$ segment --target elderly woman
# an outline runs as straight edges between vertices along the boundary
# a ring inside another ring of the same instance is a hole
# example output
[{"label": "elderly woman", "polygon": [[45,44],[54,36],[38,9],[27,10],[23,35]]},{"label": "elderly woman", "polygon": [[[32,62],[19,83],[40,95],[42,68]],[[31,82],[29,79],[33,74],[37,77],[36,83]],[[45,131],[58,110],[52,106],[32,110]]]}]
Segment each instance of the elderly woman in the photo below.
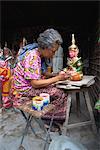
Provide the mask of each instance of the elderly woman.
[{"label": "elderly woman", "polygon": [[[52,29],[47,29],[47,30],[40,34],[38,39],[37,40],[38,43],[36,43],[30,44],[25,46],[19,54],[18,58],[18,62],[14,70],[14,86],[13,88],[15,89],[18,96],[17,95],[17,99],[18,100],[14,101],[14,105],[20,105],[21,101],[21,98],[18,98],[19,97],[26,96],[28,98],[26,100],[31,97],[38,96],[41,94],[39,93],[46,93],[50,94],[50,101],[59,108],[56,111],[55,116],[54,118],[58,120],[60,119],[63,120],[65,119],[65,113],[66,109],[65,108],[67,100],[67,95],[62,91],[64,90],[57,89],[54,85],[57,81],[64,80],[66,80],[68,77],[69,76],[65,73],[60,72],[59,74],[53,77],[46,79],[42,79],[41,76],[41,58],[52,58],[55,53],[58,49],[62,42],[62,39],[60,34],[56,30]],[[51,113],[47,113],[45,116],[45,118],[50,119],[52,114],[52,111]]]}]

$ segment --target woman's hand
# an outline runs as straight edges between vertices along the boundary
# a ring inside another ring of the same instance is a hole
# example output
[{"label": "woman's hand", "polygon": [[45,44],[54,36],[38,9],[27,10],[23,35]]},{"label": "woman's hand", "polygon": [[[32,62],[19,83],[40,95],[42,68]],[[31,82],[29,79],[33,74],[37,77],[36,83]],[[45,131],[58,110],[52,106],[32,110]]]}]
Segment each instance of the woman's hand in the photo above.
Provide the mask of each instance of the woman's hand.
[{"label": "woman's hand", "polygon": [[70,74],[63,71],[62,71],[60,72],[59,73],[58,77],[60,82],[60,80],[65,80],[69,78],[70,76]]},{"label": "woman's hand", "polygon": [[65,73],[67,73],[71,76],[69,77],[76,75],[77,74],[76,70],[69,70]]}]

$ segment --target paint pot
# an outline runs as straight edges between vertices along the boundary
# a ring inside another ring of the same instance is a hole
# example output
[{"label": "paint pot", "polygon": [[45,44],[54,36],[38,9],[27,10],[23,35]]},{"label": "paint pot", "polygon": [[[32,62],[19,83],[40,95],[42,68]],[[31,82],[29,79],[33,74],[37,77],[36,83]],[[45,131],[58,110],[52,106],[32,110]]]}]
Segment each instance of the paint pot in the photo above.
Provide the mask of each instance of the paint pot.
[{"label": "paint pot", "polygon": [[39,111],[41,111],[43,109],[44,103],[43,98],[39,96],[35,96],[37,97],[33,97],[32,100],[33,101],[32,105],[32,109]]},{"label": "paint pot", "polygon": [[50,95],[47,93],[42,93],[41,92],[40,97],[44,98],[43,99],[44,106],[48,105],[50,102]]}]

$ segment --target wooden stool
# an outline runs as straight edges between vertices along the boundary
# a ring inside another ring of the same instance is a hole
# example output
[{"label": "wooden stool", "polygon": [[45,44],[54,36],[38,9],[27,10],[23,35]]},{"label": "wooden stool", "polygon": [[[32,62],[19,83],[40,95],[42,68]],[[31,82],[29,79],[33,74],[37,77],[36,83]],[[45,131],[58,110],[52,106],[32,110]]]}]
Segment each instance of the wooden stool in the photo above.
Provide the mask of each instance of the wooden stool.
[{"label": "wooden stool", "polygon": [[[49,144],[51,139],[50,136],[50,131],[53,121],[53,115],[52,115],[49,128],[48,131],[47,131],[41,118],[48,112],[49,112],[55,108],[55,106],[51,104],[48,104],[50,105],[44,107],[43,110],[39,111],[36,111],[32,109],[32,102],[31,100],[27,102],[22,105],[15,107],[20,110],[22,114],[26,121],[26,126],[23,133],[21,141],[19,148],[20,149],[24,149],[24,147],[22,145],[24,138],[25,134],[27,134],[29,127],[30,127],[34,135],[40,138],[45,141],[44,150],[45,150],[45,149],[47,145],[45,144]],[[38,135],[36,133],[34,130],[33,126],[32,128],[31,122],[34,117],[34,120],[39,124],[40,128],[42,128],[46,134],[46,139],[45,139]],[[27,117],[25,114],[26,112],[28,115]]]}]

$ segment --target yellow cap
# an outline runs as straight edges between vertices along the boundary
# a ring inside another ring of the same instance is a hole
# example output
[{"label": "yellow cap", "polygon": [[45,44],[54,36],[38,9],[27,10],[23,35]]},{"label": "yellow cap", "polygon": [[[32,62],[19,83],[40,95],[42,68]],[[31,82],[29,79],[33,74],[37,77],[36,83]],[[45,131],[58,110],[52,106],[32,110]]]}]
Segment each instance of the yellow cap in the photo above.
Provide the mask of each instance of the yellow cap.
[{"label": "yellow cap", "polygon": [[36,96],[31,99],[34,101],[42,101],[43,99],[43,98],[39,96]]}]

